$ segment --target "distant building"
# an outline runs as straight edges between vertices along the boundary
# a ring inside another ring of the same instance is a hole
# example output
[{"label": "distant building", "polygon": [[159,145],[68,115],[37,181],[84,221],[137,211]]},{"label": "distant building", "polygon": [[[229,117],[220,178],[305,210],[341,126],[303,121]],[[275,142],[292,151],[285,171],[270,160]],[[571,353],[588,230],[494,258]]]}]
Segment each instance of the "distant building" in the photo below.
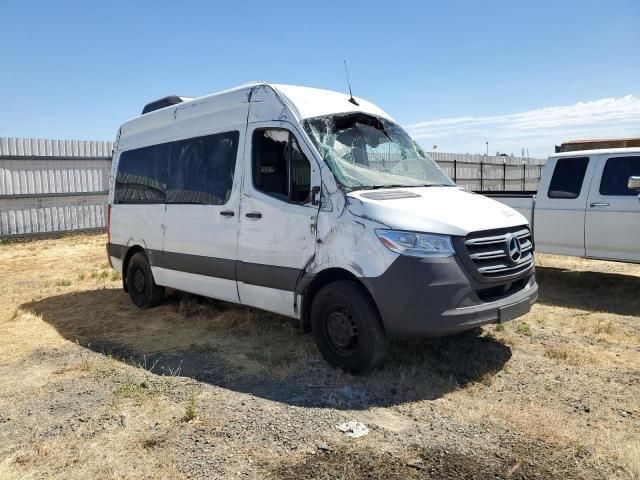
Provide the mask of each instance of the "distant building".
[{"label": "distant building", "polygon": [[583,150],[613,148],[636,147],[640,147],[640,137],[634,138],[610,139],[582,140],[576,140],[562,143],[560,146],[555,146],[555,153]]}]

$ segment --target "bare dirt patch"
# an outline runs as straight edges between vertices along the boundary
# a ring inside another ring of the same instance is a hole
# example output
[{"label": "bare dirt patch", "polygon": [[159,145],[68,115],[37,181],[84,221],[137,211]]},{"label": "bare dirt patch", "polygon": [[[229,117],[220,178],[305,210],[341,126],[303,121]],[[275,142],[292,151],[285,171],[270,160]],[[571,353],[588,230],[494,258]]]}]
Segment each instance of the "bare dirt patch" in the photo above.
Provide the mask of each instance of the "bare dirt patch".
[{"label": "bare dirt patch", "polygon": [[[390,479],[422,479],[499,478],[521,479],[562,477],[576,474],[575,462],[568,458],[559,457],[541,464],[526,458],[536,458],[536,452],[528,447],[526,452],[514,452],[501,457],[482,450],[469,455],[440,448],[421,448],[416,445],[410,451],[398,456],[369,447],[357,448],[353,446],[334,452],[307,454],[297,463],[277,467],[272,473],[274,478],[295,480],[316,479],[336,479],[353,480],[366,478],[383,480]],[[548,460],[550,452],[543,452]]]},{"label": "bare dirt patch", "polygon": [[[394,343],[385,368],[366,377],[352,377],[329,367],[318,354],[311,339],[287,318],[172,291],[162,306],[148,311],[137,311],[121,288],[121,280],[106,264],[103,235],[89,235],[0,246],[0,429],[0,478],[225,478],[233,475],[248,478],[636,478],[640,477],[640,266],[540,255],[538,273],[542,297],[530,314],[516,322],[450,338]],[[334,425],[351,419],[363,422],[371,429],[368,436],[356,440],[345,437]]]}]

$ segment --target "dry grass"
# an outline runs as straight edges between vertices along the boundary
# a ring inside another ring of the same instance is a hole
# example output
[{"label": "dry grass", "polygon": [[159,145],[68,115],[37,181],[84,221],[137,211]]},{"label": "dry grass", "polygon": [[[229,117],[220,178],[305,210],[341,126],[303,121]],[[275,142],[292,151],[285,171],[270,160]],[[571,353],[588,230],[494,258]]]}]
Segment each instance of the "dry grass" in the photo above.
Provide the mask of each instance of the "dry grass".
[{"label": "dry grass", "polygon": [[[184,478],[162,455],[148,454],[149,450],[142,444],[137,445],[128,438],[118,434],[104,434],[101,443],[82,441],[70,441],[64,437],[44,442],[36,442],[8,459],[7,472],[0,471],[2,478],[12,479],[31,478],[145,478],[149,479]],[[73,472],[72,476],[68,475],[69,470]],[[108,449],[103,448],[106,443]]]},{"label": "dry grass", "polygon": [[580,366],[591,363],[595,363],[597,358],[594,354],[584,347],[573,345],[562,344],[558,345],[554,345],[546,348],[544,353],[546,357],[560,361],[575,366]]},{"label": "dry grass", "polygon": [[[293,408],[306,416],[301,425],[281,426],[248,445],[245,438],[219,437],[217,447],[236,456],[222,458],[217,468],[230,475],[251,463],[253,477],[303,476],[303,472],[328,472],[340,465],[333,460],[350,458],[357,468],[379,468],[380,478],[409,478],[419,470],[402,470],[409,451],[429,462],[441,446],[469,451],[495,448],[497,453],[535,449],[534,463],[556,462],[546,451],[568,456],[579,475],[640,479],[640,266],[543,255],[538,256],[541,299],[529,315],[513,323],[486,327],[481,335],[393,345],[386,368],[360,379],[325,367],[311,340],[282,317],[174,292],[160,308],[138,311],[121,290],[121,278],[105,264],[104,235],[89,235],[0,246],[0,396],[0,478],[182,478],[185,460],[199,458],[183,444],[203,430],[219,432],[241,419],[287,418]],[[317,437],[339,444],[333,423],[340,411],[322,404],[331,387],[348,386],[368,393],[368,405],[348,414],[378,427],[361,443],[348,444],[333,457],[309,456]],[[286,453],[280,439],[283,431],[305,428],[310,421],[315,426],[304,432],[299,452]],[[465,455],[445,456],[461,468],[447,474],[481,476],[485,471],[464,470],[475,463]],[[290,400],[303,393],[318,401],[316,409],[302,409]],[[511,434],[530,447],[500,446]],[[506,476],[515,463],[494,471]]]}]

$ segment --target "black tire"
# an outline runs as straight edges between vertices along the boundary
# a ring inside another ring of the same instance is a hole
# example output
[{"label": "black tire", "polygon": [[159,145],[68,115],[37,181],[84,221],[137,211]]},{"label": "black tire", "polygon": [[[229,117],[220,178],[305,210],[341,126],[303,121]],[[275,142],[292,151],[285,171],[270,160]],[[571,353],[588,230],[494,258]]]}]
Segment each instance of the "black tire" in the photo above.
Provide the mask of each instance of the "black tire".
[{"label": "black tire", "polygon": [[155,283],[152,272],[146,257],[141,251],[132,256],[127,267],[126,280],[128,292],[134,304],[141,309],[151,308],[161,304],[164,297],[164,287],[159,286]]},{"label": "black tire", "polygon": [[311,308],[311,319],[312,333],[318,348],[328,363],[353,374],[362,374],[381,366],[386,352],[388,343],[377,308],[363,287],[354,281],[337,281],[323,287],[314,298]]}]

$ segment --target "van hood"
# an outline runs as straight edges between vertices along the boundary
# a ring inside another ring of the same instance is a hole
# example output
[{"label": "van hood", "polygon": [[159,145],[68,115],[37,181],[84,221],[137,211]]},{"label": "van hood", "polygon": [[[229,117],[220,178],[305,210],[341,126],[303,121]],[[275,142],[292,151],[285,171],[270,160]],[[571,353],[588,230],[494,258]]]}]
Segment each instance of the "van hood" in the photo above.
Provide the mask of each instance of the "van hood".
[{"label": "van hood", "polygon": [[513,209],[482,195],[469,192],[457,187],[412,187],[371,190],[358,190],[347,194],[349,212],[353,214],[385,225],[393,229],[461,236],[465,236],[471,232],[524,225],[529,224],[525,217]]}]

